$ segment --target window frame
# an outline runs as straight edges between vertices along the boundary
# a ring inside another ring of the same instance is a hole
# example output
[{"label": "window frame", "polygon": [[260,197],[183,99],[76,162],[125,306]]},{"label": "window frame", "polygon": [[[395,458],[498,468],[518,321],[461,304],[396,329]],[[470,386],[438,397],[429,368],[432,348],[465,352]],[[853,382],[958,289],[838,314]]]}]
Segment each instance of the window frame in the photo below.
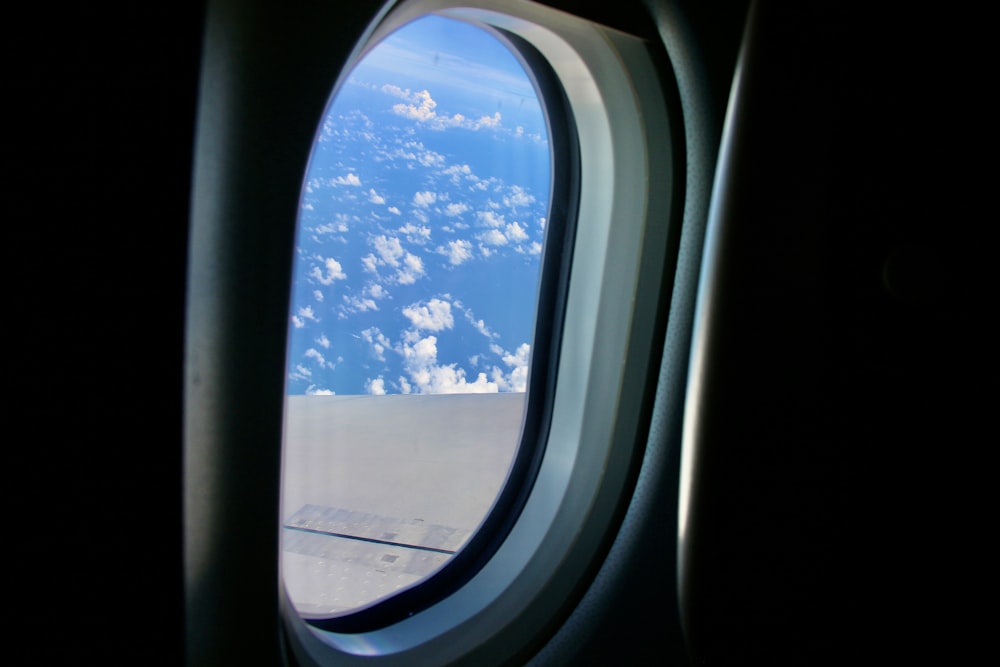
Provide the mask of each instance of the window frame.
[{"label": "window frame", "polygon": [[[493,3],[480,0],[458,4],[445,0],[412,0],[383,11],[342,71],[347,73],[370,46],[414,17],[431,12],[488,26],[529,44],[547,60],[565,86],[568,104],[579,129],[579,232],[574,238],[573,263],[561,262],[566,302],[562,336],[549,360],[551,410],[543,413],[551,426],[545,446],[538,446],[538,479],[524,498],[523,510],[518,516],[491,514],[509,522],[507,537],[452,590],[406,617],[368,630],[340,632],[319,629],[299,618],[281,589],[282,614],[290,647],[299,662],[308,665],[379,663],[410,664],[423,661],[486,664],[508,660],[524,646],[509,638],[540,635],[568,610],[608,541],[634,476],[646,430],[658,355],[667,305],[659,299],[667,275],[669,237],[677,232],[671,213],[677,209],[671,188],[654,188],[649,174],[663,175],[656,183],[675,183],[676,160],[663,81],[663,64],[644,41],[530,2]],[[412,591],[434,587],[435,574]],[[647,312],[634,310],[635,304],[658,304]]]},{"label": "window frame", "polygon": [[[503,486],[489,511],[466,544],[436,571],[414,585],[375,602],[334,616],[299,614],[311,627],[335,633],[358,633],[376,630],[409,617],[459,589],[489,560],[509,533],[530,493],[545,449],[555,387],[555,371],[561,346],[568,276],[571,267],[579,196],[578,141],[575,125],[565,92],[548,62],[530,43],[508,31],[476,23],[492,38],[504,45],[520,63],[531,82],[542,107],[550,151],[549,203],[536,298],[531,301],[535,311],[529,378],[517,449]],[[366,54],[379,43],[372,39],[362,53]],[[331,96],[330,106],[336,97],[336,90]]]}]

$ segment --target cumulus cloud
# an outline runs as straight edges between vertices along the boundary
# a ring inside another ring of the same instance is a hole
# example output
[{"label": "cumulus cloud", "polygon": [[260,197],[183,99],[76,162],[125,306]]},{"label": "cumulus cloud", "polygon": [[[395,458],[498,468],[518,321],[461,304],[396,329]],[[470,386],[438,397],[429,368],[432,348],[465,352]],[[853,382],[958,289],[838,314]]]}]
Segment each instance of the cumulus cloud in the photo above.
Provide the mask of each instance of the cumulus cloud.
[{"label": "cumulus cloud", "polygon": [[380,283],[369,283],[363,292],[374,299],[382,299],[387,297],[388,293]]},{"label": "cumulus cloud", "polygon": [[517,242],[527,240],[528,236],[525,230],[516,221],[505,226],[505,235],[509,241]]},{"label": "cumulus cloud", "polygon": [[346,279],[347,275],[343,272],[341,264],[335,259],[331,258],[323,258],[318,258],[323,262],[325,271],[321,270],[319,266],[313,266],[309,274],[313,278],[324,285],[330,285],[336,280],[341,280]]},{"label": "cumulus cloud", "polygon": [[365,384],[365,388],[366,392],[372,395],[385,395],[386,393],[383,376],[380,376],[375,379],[368,379]]},{"label": "cumulus cloud", "polygon": [[386,84],[381,90],[386,93],[405,100],[392,106],[392,111],[397,115],[423,124],[431,129],[438,130],[457,127],[477,131],[484,128],[496,130],[501,127],[502,119],[500,112],[496,112],[492,115],[485,115],[474,120],[466,117],[460,113],[448,114],[437,111],[438,105],[428,90],[413,91],[390,84]]},{"label": "cumulus cloud", "polygon": [[409,393],[415,389],[417,393],[434,394],[459,393],[495,393],[499,391],[497,383],[489,380],[485,373],[479,373],[474,381],[468,382],[465,370],[454,364],[438,364],[437,359],[437,339],[434,335],[423,338],[418,338],[413,343],[403,341],[399,350],[403,358],[404,367],[409,375],[409,382],[405,386],[402,381],[400,385],[407,389],[404,393]]},{"label": "cumulus cloud", "polygon": [[308,320],[312,321],[317,322],[319,321],[311,306],[307,305],[308,306],[299,307],[297,310],[297,316],[303,320]]},{"label": "cumulus cloud", "polygon": [[331,184],[334,185],[361,186],[361,183],[360,179],[354,172],[349,172],[348,174],[331,179]]},{"label": "cumulus cloud", "polygon": [[313,230],[316,234],[326,235],[331,234],[342,234],[349,231],[348,221],[349,219],[347,215],[339,213],[334,221],[314,227]]},{"label": "cumulus cloud", "polygon": [[453,329],[454,322],[450,303],[433,297],[427,304],[414,303],[402,310],[403,315],[407,317],[416,328],[431,331],[440,331],[444,329]]},{"label": "cumulus cloud", "polygon": [[428,241],[432,230],[426,226],[419,226],[412,223],[408,223],[396,230],[406,235],[408,242],[422,245]]},{"label": "cumulus cloud", "polygon": [[388,237],[384,235],[378,235],[372,240],[372,244],[381,259],[382,262],[390,266],[395,267],[399,267],[399,259],[404,255],[404,251],[398,238],[394,237]]},{"label": "cumulus cloud", "polygon": [[496,246],[505,245],[507,242],[507,238],[503,233],[496,229],[490,229],[479,234],[478,238],[485,243],[489,245]]},{"label": "cumulus cloud", "polygon": [[378,260],[376,259],[375,255],[370,253],[370,254],[363,257],[361,259],[362,264],[365,271],[371,273],[377,273],[377,264]]},{"label": "cumulus cloud", "polygon": [[505,217],[501,214],[497,214],[489,210],[476,212],[477,218],[482,225],[487,227],[496,228],[503,226],[505,223]]},{"label": "cumulus cloud", "polygon": [[539,255],[542,250],[542,244],[536,241],[534,241],[526,247],[521,245],[516,248],[517,252],[524,254],[533,255]]},{"label": "cumulus cloud", "polygon": [[361,339],[368,343],[374,357],[380,361],[385,361],[384,351],[392,346],[391,341],[376,327],[371,327],[361,332]]},{"label": "cumulus cloud", "polygon": [[472,129],[479,129],[483,127],[490,128],[498,128],[501,123],[501,116],[500,112],[496,112],[491,116],[482,116],[472,124]]},{"label": "cumulus cloud", "polygon": [[403,265],[396,273],[396,281],[401,284],[412,284],[419,278],[424,275],[425,271],[422,259],[414,254],[407,252],[404,258]]},{"label": "cumulus cloud", "polygon": [[527,192],[520,186],[515,185],[510,187],[510,192],[503,197],[503,204],[509,208],[523,207],[528,206],[535,201],[535,197]]},{"label": "cumulus cloud", "polygon": [[455,240],[447,242],[447,246],[438,246],[437,252],[448,256],[450,263],[455,266],[460,265],[472,258],[472,246],[470,242],[466,240]]},{"label": "cumulus cloud", "polygon": [[463,178],[477,183],[479,180],[472,171],[470,166],[467,163],[462,165],[453,165],[449,167],[442,172],[444,175],[448,176],[453,184],[458,185]]},{"label": "cumulus cloud", "polygon": [[385,198],[377,193],[374,189],[369,189],[369,202],[378,205],[385,204]]},{"label": "cumulus cloud", "polygon": [[456,217],[469,210],[469,206],[464,203],[451,203],[446,206],[444,210],[445,215],[452,217]]},{"label": "cumulus cloud", "polygon": [[426,191],[424,192],[416,192],[413,198],[413,204],[423,208],[427,208],[437,200],[437,195],[433,192]]},{"label": "cumulus cloud", "polygon": [[370,298],[343,295],[344,308],[349,312],[355,313],[357,312],[378,311],[379,309],[375,301]]},{"label": "cumulus cloud", "polygon": [[[426,89],[411,94],[397,95],[412,102],[409,104],[400,103],[393,106],[393,112],[408,119],[425,122],[436,118],[437,114],[434,110],[437,106],[437,104]],[[398,87],[392,87],[399,91]]]},{"label": "cumulus cloud", "polygon": [[323,354],[318,351],[314,348],[308,348],[304,354],[305,357],[313,359],[317,365],[321,368],[333,367],[333,365],[328,365],[328,364]]},{"label": "cumulus cloud", "polygon": [[530,345],[527,343],[522,343],[513,354],[507,354],[502,357],[503,362],[511,369],[509,376],[509,381],[512,391],[519,392],[524,392],[526,389],[530,356]]}]

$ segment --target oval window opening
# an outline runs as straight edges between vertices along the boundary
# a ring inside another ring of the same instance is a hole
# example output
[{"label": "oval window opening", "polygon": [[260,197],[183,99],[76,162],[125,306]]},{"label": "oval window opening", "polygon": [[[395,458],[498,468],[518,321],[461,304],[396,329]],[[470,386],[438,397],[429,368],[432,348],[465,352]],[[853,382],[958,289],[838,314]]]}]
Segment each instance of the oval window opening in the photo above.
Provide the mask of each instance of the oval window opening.
[{"label": "oval window opening", "polygon": [[353,70],[327,108],[310,157],[298,217],[288,344],[282,486],[282,577],[290,600],[303,619],[326,619],[354,613],[416,586],[446,565],[467,544],[493,508],[509,476],[521,440],[552,179],[552,163],[546,119],[534,83],[512,50],[484,28],[431,14],[406,25],[372,48]]}]

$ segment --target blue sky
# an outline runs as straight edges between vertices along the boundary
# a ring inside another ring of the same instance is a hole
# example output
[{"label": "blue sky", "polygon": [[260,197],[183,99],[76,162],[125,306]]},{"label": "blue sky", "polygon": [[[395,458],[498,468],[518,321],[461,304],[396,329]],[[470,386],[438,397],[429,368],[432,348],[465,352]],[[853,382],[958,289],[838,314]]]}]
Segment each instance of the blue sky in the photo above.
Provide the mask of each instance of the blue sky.
[{"label": "blue sky", "polygon": [[289,394],[354,394],[525,391],[541,252],[548,209],[550,159],[544,120],[533,86],[510,50],[481,28],[430,15],[404,27],[376,46],[351,74],[326,111],[305,177],[299,215],[289,330],[287,390]]}]

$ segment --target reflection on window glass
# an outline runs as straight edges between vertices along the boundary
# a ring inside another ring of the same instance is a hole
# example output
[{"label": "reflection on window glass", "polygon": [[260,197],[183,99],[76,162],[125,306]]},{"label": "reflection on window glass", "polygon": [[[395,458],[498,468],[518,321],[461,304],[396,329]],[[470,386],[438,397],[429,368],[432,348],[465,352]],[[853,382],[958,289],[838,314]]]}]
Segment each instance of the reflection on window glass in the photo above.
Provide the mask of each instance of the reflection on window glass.
[{"label": "reflection on window glass", "polygon": [[358,64],[327,110],[309,161],[299,213],[289,331],[283,491],[283,576],[289,595],[301,615],[331,616],[357,610],[416,583],[443,565],[473,534],[503,487],[520,435],[550,184],[550,155],[543,113],[532,83],[510,49],[480,27],[428,15],[391,34]]}]

